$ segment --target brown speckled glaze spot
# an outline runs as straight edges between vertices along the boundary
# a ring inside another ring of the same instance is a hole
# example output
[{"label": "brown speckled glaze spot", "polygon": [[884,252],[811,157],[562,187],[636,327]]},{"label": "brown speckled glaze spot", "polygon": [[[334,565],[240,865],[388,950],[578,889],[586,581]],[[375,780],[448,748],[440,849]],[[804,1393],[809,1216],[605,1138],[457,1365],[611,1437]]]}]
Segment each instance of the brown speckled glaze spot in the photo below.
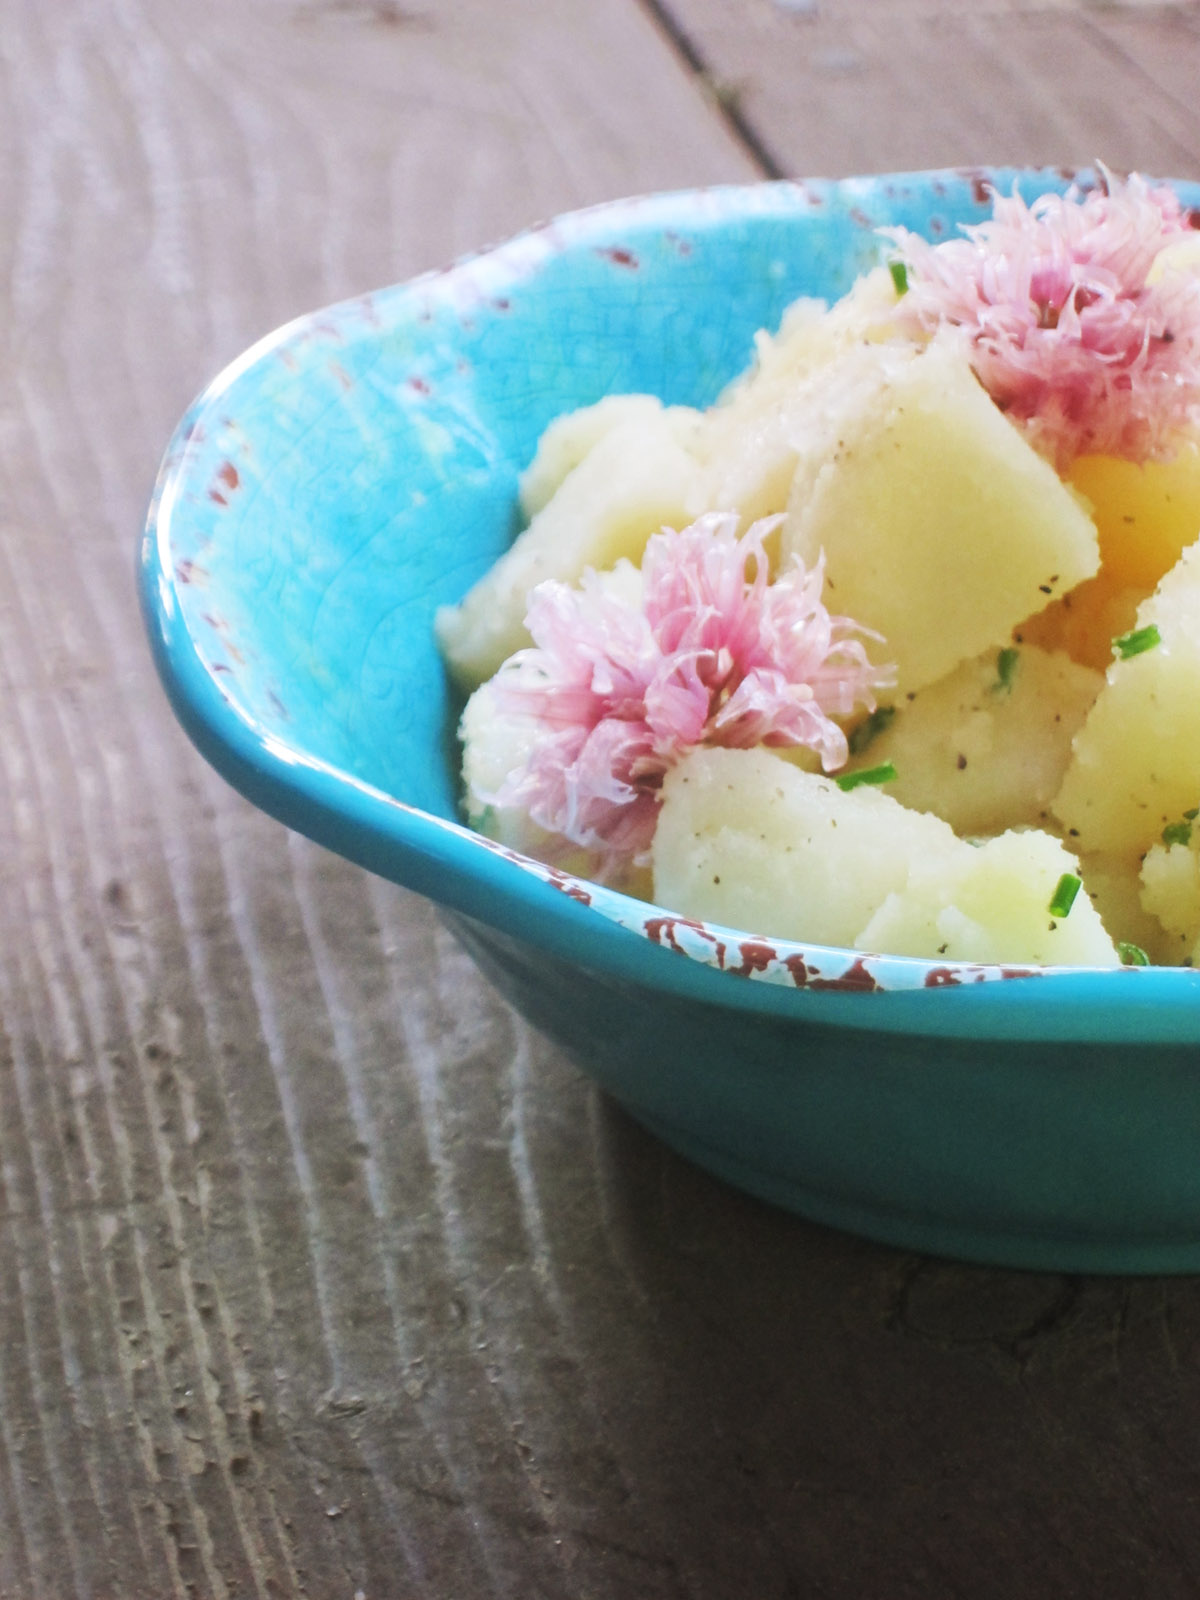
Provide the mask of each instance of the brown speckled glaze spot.
[{"label": "brown speckled glaze spot", "polygon": [[972,196],[976,204],[983,206],[990,205],[992,190],[990,182],[985,176],[979,173],[970,173],[970,177]]},{"label": "brown speckled glaze spot", "polygon": [[735,975],[747,977],[756,971],[766,971],[772,962],[779,959],[775,946],[764,941],[752,940],[739,941],[738,950],[742,960],[738,967],[728,967],[728,971]]},{"label": "brown speckled glaze spot", "polygon": [[676,929],[685,928],[715,947],[718,942],[715,936],[703,923],[681,916],[670,915],[645,919],[644,928],[645,934],[653,943],[662,944],[665,940],[669,947],[682,954],[687,953],[677,940]]},{"label": "brown speckled glaze spot", "polygon": [[611,262],[615,265],[630,270],[638,270],[639,264],[637,256],[631,251],[622,247],[598,247],[596,253]]},{"label": "brown speckled glaze spot", "polygon": [[815,990],[835,990],[859,992],[880,992],[882,987],[866,963],[865,958],[859,957],[842,974],[829,978],[810,976],[808,987]]},{"label": "brown speckled glaze spot", "polygon": [[962,976],[949,966],[930,968],[923,981],[926,988],[934,988],[960,985],[963,981]]}]

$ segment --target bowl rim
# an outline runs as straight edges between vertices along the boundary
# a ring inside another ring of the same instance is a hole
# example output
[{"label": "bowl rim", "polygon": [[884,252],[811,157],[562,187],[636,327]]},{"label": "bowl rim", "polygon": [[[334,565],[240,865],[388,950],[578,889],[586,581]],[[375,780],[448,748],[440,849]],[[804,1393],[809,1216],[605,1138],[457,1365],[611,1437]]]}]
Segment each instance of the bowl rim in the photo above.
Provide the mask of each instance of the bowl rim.
[{"label": "bowl rim", "polygon": [[[287,742],[258,722],[202,659],[189,630],[173,548],[176,519],[186,516],[187,486],[199,469],[204,421],[220,411],[229,392],[284,349],[300,349],[315,331],[334,325],[350,333],[427,318],[431,308],[479,307],[481,299],[535,278],[541,265],[565,251],[590,250],[639,232],[685,225],[694,233],[755,217],[801,218],[836,205],[850,209],[911,190],[938,196],[1023,186],[1030,193],[1097,181],[1096,169],[972,167],[718,186],[631,197],[571,211],[414,279],[302,315],[274,329],[227,365],[188,408],[167,448],[151,497],[140,545],[138,593],[155,664],[178,719],[206,759],[253,804],[334,851],[457,912],[604,975],[746,1010],[796,1012],[815,1021],[875,1030],[962,1035],[986,1028],[990,1036],[1200,1044],[1200,971],[1183,968],[1043,967],[939,961],[836,949],[698,922],[545,865],[475,833],[463,823],[422,810]],[[1155,178],[1199,207],[1200,183]]]}]

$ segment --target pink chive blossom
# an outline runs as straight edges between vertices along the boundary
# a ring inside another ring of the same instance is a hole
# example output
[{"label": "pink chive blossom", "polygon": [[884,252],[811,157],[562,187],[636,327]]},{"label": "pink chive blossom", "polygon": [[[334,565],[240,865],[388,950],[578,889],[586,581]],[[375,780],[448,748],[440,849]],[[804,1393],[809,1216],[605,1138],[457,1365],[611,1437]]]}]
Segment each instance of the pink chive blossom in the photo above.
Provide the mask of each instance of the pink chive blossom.
[{"label": "pink chive blossom", "polygon": [[1010,199],[993,193],[993,219],[962,230],[966,237],[932,245],[901,228],[882,230],[897,246],[907,268],[909,288],[897,305],[896,317],[910,331],[931,333],[948,323],[965,329],[973,345],[972,364],[983,386],[1061,472],[1083,453],[1106,453],[1138,461],[1174,453],[1182,431],[1200,421],[1200,274],[1167,271],[1156,284],[1146,280],[1161,249],[1189,233],[1192,224],[1174,194],[1133,174],[1123,183],[1104,172],[1102,187],[1088,194],[1044,195],[1028,205],[1015,192]]},{"label": "pink chive blossom", "polygon": [[644,862],[655,832],[663,775],[695,746],[806,746],[818,752],[826,771],[842,766],[848,755],[846,735],[831,717],[874,705],[873,691],[894,681],[894,673],[870,664],[856,623],[830,614],[822,603],[823,561],[808,572],[798,559],[771,584],[763,539],[783,518],[763,519],[739,538],[736,514],[714,512],[678,532],[667,528],[650,539],[643,559],[640,607],[618,597],[595,573],[586,573],[579,589],[553,580],[534,589],[526,621],[535,645],[513,656],[492,682],[495,710],[533,722],[525,760],[486,802],[522,808],[539,827],[595,854],[602,877]]}]

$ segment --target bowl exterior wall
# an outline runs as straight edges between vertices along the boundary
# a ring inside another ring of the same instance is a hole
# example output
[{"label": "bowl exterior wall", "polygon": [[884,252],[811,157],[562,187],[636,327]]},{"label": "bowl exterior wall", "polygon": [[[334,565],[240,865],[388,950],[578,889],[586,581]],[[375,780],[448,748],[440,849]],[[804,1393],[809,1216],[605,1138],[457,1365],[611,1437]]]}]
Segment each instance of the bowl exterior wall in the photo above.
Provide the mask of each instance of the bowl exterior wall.
[{"label": "bowl exterior wall", "polygon": [[1056,1271],[1150,1273],[1200,1271],[1200,1064],[1195,1047],[1119,1048],[893,1035],[806,1023],[673,997],[560,960],[471,919],[449,915],[451,927],[498,990],[640,1120],[676,1149],[727,1181],[806,1217],[905,1248],[985,1262]]}]

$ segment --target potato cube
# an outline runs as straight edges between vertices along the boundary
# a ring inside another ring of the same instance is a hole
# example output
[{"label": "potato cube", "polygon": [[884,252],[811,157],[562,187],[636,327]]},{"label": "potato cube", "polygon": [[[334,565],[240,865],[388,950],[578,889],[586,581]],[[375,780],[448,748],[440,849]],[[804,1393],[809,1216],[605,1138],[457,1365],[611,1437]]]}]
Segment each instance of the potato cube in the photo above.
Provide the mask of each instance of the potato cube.
[{"label": "potato cube", "polygon": [[873,361],[875,381],[864,397],[862,385],[847,387],[847,405],[834,393],[811,452],[803,453],[792,488],[782,547],[811,565],[825,551],[828,604],[885,635],[888,656],[897,663],[900,691],[917,691],[987,649],[1005,644],[1017,624],[1096,571],[1100,562],[1095,528],[1080,502],[981,389],[958,342],[938,336],[925,351],[906,354],[889,345],[862,347],[858,359]]},{"label": "potato cube", "polygon": [[990,651],[875,716],[885,727],[851,764],[871,766],[890,760],[898,772],[887,793],[906,806],[940,816],[961,835],[992,835],[1018,825],[1038,826],[1059,788],[1071,753],[1071,740],[1103,685],[1103,677],[1060,654],[1049,654],[1032,647]]},{"label": "potato cube", "polygon": [[1086,892],[1079,891],[1068,913],[1056,916],[1048,907],[1064,874],[1078,877],[1078,864],[1056,839],[1039,830],[1009,831],[976,847],[960,842],[959,850],[942,862],[921,856],[912,862],[905,888],[890,895],[856,941],[859,947],[893,953],[985,963],[1025,963],[1111,967],[1121,964],[1115,948]]},{"label": "potato cube", "polygon": [[909,860],[924,855],[941,858],[959,845],[950,828],[938,818],[907,810],[877,789],[867,786],[845,793],[831,780],[803,771],[762,748],[754,750],[697,749],[668,773],[663,785],[663,803],[652,851],[655,901],[688,915],[770,935],[849,947],[887,894],[905,883]]},{"label": "potato cube", "polygon": [[1069,481],[1090,503],[1099,538],[1102,566],[1116,584],[1151,590],[1200,535],[1200,448],[1188,442],[1170,459],[1139,464],[1109,456],[1080,456],[1070,468]]},{"label": "potato cube", "polygon": [[847,296],[828,311],[820,301],[800,300],[787,309],[778,335],[758,334],[753,368],[729,388],[704,419],[699,448],[705,462],[693,510],[738,510],[744,523],[785,510],[803,439],[822,410],[821,393],[827,386],[834,364],[864,342],[897,337],[888,317],[897,295],[888,270],[881,268],[859,280]]},{"label": "potato cube", "polygon": [[831,780],[802,771],[761,750],[696,750],[667,775],[653,855],[655,900],[690,916],[781,938],[871,950],[979,961],[1118,964],[1115,951],[1086,895],[1078,895],[1069,915],[1054,917],[1048,909],[1061,875],[1076,870],[1073,859],[1056,840],[1037,832],[1009,833],[978,848],[960,839],[937,817],[909,810],[872,786],[844,792]]},{"label": "potato cube", "polygon": [[1174,964],[1196,964],[1200,953],[1200,835],[1194,830],[1188,842],[1158,843],[1147,852],[1141,868],[1141,899],[1144,909],[1153,916],[1165,931],[1171,954],[1162,958]]},{"label": "potato cube", "polygon": [[1080,869],[1087,893],[1111,938],[1138,946],[1155,965],[1179,964],[1181,956],[1180,940],[1165,930],[1161,922],[1143,904],[1141,877],[1142,859],[1139,854],[1127,855],[1080,855]]},{"label": "potato cube", "polygon": [[[561,415],[550,423],[540,438],[535,457],[520,478],[519,497],[524,519],[530,520],[550,501],[565,479],[608,434],[627,424],[655,428],[664,409],[658,397],[642,394],[610,395],[593,404]],[[686,447],[701,422],[701,413],[684,408],[671,408],[667,414],[677,427],[678,441]]]},{"label": "potato cube", "polygon": [[1157,628],[1158,642],[1128,659],[1116,659],[1109,668],[1106,683],[1075,740],[1072,759],[1052,809],[1086,852],[1142,852],[1159,840],[1163,828],[1195,803],[1200,791],[1200,545],[1188,550],[1137,613],[1137,630]]}]

